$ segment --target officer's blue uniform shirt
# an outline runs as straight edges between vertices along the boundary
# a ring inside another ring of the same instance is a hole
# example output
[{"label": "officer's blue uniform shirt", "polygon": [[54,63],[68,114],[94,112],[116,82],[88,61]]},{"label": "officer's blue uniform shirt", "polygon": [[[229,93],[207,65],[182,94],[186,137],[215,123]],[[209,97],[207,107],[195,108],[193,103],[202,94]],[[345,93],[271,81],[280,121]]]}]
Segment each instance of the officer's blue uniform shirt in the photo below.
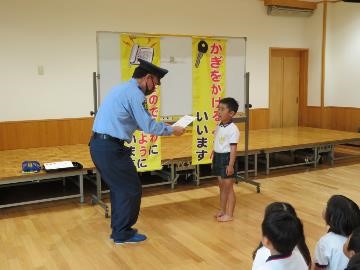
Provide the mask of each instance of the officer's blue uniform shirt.
[{"label": "officer's blue uniform shirt", "polygon": [[156,122],[150,115],[144,105],[146,101],[146,98],[143,92],[139,87],[136,78],[117,86],[113,87],[103,101],[96,115],[93,128],[93,132],[105,134],[130,142],[131,142],[132,136],[136,129],[139,129],[149,134],[160,135],[171,135],[173,131],[172,127],[160,122]]}]

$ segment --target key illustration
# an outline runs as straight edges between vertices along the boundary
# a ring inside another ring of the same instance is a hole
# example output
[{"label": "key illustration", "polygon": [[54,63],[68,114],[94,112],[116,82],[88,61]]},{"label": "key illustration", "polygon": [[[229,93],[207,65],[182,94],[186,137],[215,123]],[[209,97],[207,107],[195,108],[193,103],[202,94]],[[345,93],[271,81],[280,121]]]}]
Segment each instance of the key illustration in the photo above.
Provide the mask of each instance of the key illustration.
[{"label": "key illustration", "polygon": [[208,50],[208,45],[204,40],[200,40],[202,41],[199,41],[198,46],[198,53],[195,64],[195,66],[197,69],[200,63],[200,61],[204,53],[205,54]]}]

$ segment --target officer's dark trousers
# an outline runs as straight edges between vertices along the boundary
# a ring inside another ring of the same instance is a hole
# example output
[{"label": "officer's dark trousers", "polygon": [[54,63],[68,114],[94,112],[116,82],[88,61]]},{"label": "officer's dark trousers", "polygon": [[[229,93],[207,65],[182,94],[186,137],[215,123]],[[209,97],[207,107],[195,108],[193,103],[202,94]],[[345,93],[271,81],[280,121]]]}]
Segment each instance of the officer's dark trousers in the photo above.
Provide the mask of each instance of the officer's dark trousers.
[{"label": "officer's dark trousers", "polygon": [[92,138],[90,144],[90,151],[92,159],[103,180],[107,183],[110,189],[111,209],[111,218],[112,238],[119,241],[126,240],[132,237],[136,232],[131,228],[137,221],[140,209],[142,190],[141,183],[132,160],[130,157],[131,152],[130,149],[117,143],[112,141]]}]

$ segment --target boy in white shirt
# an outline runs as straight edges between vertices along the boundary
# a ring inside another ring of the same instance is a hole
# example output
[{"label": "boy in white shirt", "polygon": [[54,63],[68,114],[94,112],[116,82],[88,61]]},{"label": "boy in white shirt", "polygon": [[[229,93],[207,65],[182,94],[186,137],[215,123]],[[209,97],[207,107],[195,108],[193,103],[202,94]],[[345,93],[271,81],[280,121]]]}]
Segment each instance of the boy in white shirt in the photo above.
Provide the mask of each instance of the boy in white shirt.
[{"label": "boy in white shirt", "polygon": [[219,113],[221,121],[215,130],[215,134],[212,169],[213,167],[213,175],[218,176],[220,191],[220,210],[214,217],[220,222],[225,222],[233,220],[233,214],[236,202],[235,193],[233,187],[235,180],[235,170],[234,168],[236,159],[237,145],[240,135],[239,128],[231,121],[237,111],[239,106],[236,100],[228,97],[221,100],[219,104]]}]

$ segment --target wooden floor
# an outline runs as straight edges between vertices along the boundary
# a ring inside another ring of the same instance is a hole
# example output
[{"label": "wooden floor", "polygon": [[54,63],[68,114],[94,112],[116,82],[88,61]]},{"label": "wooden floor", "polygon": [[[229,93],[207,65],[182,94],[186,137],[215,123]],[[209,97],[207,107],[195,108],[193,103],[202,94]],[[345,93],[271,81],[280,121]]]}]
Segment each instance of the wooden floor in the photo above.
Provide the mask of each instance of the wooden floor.
[{"label": "wooden floor", "polygon": [[136,228],[148,235],[149,240],[139,245],[115,246],[108,238],[110,232],[108,219],[104,219],[102,208],[88,204],[79,205],[77,201],[67,201],[23,207],[12,208],[0,211],[0,269],[129,269],[251,269],[251,254],[260,239],[260,229],[264,208],[269,203],[275,201],[286,201],[292,203],[303,220],[308,244],[312,253],[316,242],[326,229],[321,217],[321,213],[328,198],[333,194],[345,194],[360,204],[360,159],[353,163],[338,163],[337,167],[296,171],[289,174],[269,177],[260,180],[262,184],[261,194],[255,193],[255,188],[242,184],[236,186],[237,202],[235,213],[236,219],[228,223],[218,223],[212,217],[218,206],[218,188],[213,184],[204,184],[198,188],[192,187],[186,190],[180,187],[172,192],[166,187],[161,187],[154,190],[145,188],[140,217]]}]

